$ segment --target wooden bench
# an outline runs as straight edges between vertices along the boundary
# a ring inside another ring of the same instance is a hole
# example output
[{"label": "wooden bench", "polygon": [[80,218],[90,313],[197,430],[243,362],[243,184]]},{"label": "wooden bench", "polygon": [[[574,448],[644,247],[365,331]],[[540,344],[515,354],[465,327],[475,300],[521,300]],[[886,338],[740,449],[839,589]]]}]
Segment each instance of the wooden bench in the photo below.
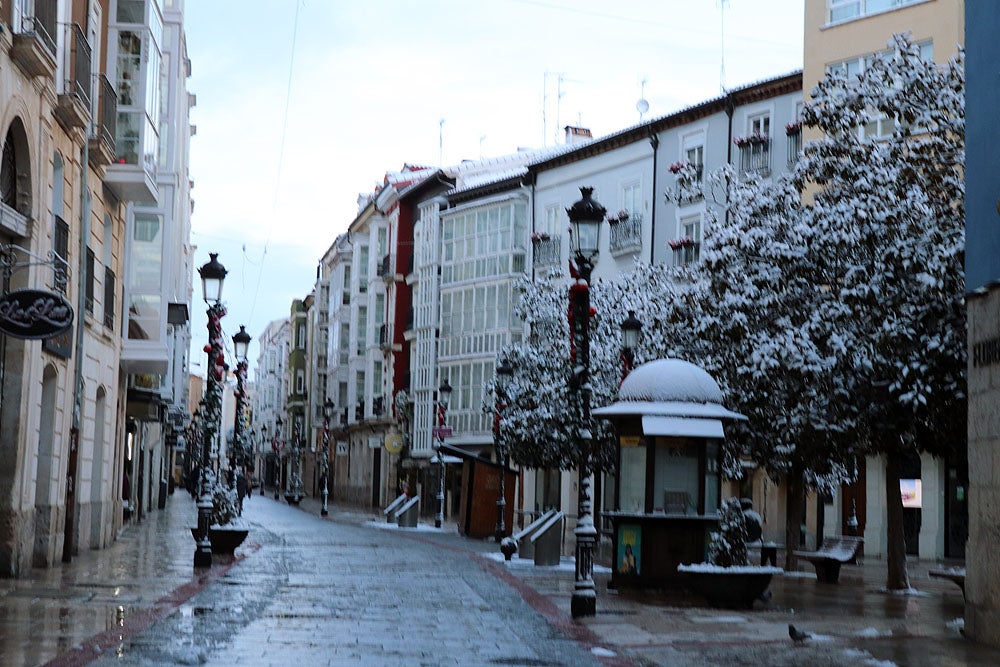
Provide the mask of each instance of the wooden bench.
[{"label": "wooden bench", "polygon": [[841,566],[845,563],[854,562],[863,544],[863,538],[848,536],[824,536],[822,547],[815,551],[793,551],[794,556],[810,561],[814,565],[818,581],[826,583],[838,583]]},{"label": "wooden bench", "polygon": [[947,569],[932,569],[928,571],[928,575],[932,577],[950,580],[956,584],[961,588],[964,598],[965,594],[965,580],[966,572],[965,568],[949,568]]}]

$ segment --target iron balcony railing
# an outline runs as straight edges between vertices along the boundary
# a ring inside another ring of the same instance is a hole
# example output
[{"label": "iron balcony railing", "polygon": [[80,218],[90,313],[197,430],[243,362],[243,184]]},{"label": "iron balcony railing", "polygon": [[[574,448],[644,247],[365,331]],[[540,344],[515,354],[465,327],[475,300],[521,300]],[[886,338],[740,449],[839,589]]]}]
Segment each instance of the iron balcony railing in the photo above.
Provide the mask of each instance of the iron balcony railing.
[{"label": "iron balcony railing", "polygon": [[117,95],[112,84],[103,73],[99,78],[99,100],[98,121],[96,129],[96,137],[110,149],[114,150],[115,145],[117,110]]},{"label": "iron balcony railing", "polygon": [[560,264],[561,256],[561,239],[560,235],[551,235],[546,234],[533,236],[532,240],[533,250],[533,260],[535,268],[541,268],[557,266]]},{"label": "iron balcony railing", "polygon": [[91,74],[92,50],[84,32],[77,23],[68,26],[68,34],[71,45],[70,49],[71,65],[68,72],[68,78],[65,84],[64,93],[75,96],[89,109],[91,105]]},{"label": "iron balcony railing", "polygon": [[53,0],[15,0],[15,10],[21,19],[20,26],[14,25],[13,29],[19,34],[35,34],[54,58],[56,52],[57,8],[58,3]]},{"label": "iron balcony railing", "polygon": [[740,147],[740,167],[742,173],[757,173],[763,175],[770,173],[770,159],[771,155],[770,146],[770,139],[749,143]]},{"label": "iron balcony railing", "polygon": [[642,216],[637,214],[633,214],[626,220],[621,220],[614,224],[610,224],[610,244],[609,248],[612,253],[622,253],[634,250],[641,249]]}]

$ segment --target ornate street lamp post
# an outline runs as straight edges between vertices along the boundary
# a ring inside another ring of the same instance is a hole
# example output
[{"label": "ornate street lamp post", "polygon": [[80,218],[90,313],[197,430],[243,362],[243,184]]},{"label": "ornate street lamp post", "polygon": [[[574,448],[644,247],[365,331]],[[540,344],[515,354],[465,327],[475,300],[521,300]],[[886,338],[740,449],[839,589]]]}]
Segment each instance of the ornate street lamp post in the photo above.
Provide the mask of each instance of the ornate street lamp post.
[{"label": "ornate street lamp post", "polygon": [[273,448],[276,462],[274,486],[274,499],[279,500],[279,491],[281,484],[282,469],[281,458],[281,449],[283,442],[283,419],[279,416],[276,420],[276,427]]},{"label": "ornate street lamp post", "polygon": [[321,473],[322,503],[321,516],[328,516],[329,477],[329,431],[330,421],[333,415],[335,409],[335,405],[332,400],[328,399],[324,403],[323,448],[321,463]]},{"label": "ornate street lamp post", "polygon": [[438,390],[436,424],[433,433],[436,439],[435,447],[437,454],[439,473],[437,500],[437,514],[435,520],[435,527],[439,528],[443,527],[445,500],[445,468],[443,448],[444,438],[451,434],[451,430],[446,424],[446,414],[452,392],[452,388],[446,378]]},{"label": "ornate street lamp post", "polygon": [[580,187],[582,199],[574,203],[567,211],[571,226],[571,247],[574,255],[570,263],[570,275],[575,279],[570,289],[571,345],[572,374],[570,380],[570,391],[577,395],[579,410],[578,430],[579,470],[578,518],[574,534],[576,539],[575,558],[575,584],[571,604],[572,618],[596,615],[596,589],[593,578],[593,556],[597,538],[591,503],[591,464],[592,454],[590,360],[590,296],[589,291],[592,271],[598,254],[601,224],[606,212],[605,208],[592,198],[593,187]]},{"label": "ornate street lamp post", "polygon": [[507,469],[506,456],[506,445],[502,442],[501,429],[502,412],[507,406],[507,384],[513,376],[513,368],[506,359],[502,359],[500,364],[496,369],[495,392],[496,396],[494,430],[494,440],[500,466],[500,472],[497,503],[497,520],[495,532],[495,539],[498,544],[504,537],[506,533],[505,518],[506,505],[505,490],[505,478]]},{"label": "ornate street lamp post", "polygon": [[243,434],[244,428],[247,364],[247,355],[251,337],[245,330],[245,326],[241,325],[239,331],[233,336],[234,352],[237,361],[236,372],[237,387],[235,393],[236,403],[233,438],[233,447],[230,458],[230,488],[235,488],[240,466],[246,466],[247,454]]},{"label": "ornate street lamp post", "polygon": [[260,496],[264,494],[264,490],[266,471],[266,453],[265,446],[268,441],[267,436],[267,425],[263,424],[260,429],[260,439],[257,454],[258,465],[256,475],[260,486],[259,491]]},{"label": "ornate street lamp post", "polygon": [[225,365],[222,342],[221,319],[227,312],[221,302],[222,289],[227,270],[217,259],[217,253],[210,253],[210,261],[198,269],[202,281],[204,301],[208,304],[208,334],[209,340],[204,349],[208,356],[206,386],[202,406],[202,440],[198,508],[198,537],[194,560],[194,567],[211,567],[212,555],[209,531],[213,506],[212,491],[209,487],[208,479],[210,460],[210,448],[213,436],[221,418],[221,391]]},{"label": "ornate street lamp post", "polygon": [[301,467],[301,424],[299,418],[293,419],[292,452],[292,464],[290,473],[290,488],[286,495],[286,501],[292,504],[298,505],[303,497],[302,490]]}]

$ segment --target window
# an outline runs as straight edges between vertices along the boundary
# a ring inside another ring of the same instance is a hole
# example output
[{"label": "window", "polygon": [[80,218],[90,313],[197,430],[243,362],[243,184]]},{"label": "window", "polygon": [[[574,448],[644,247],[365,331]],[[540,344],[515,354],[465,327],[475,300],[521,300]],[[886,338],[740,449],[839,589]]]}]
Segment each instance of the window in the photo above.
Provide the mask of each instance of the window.
[{"label": "window", "polygon": [[55,286],[56,290],[63,294],[66,294],[67,288],[67,280],[66,267],[68,266],[69,254],[69,225],[60,217],[56,215],[55,220],[53,239],[53,250],[61,261],[61,266],[57,267],[55,275]]},{"label": "window", "polygon": [[[873,113],[871,120],[857,129],[861,137],[869,137],[882,138],[891,136],[897,127],[895,119],[891,119],[881,114]],[[867,54],[846,60],[832,63],[826,68],[828,72],[838,71],[849,77],[858,77],[873,64],[876,54]],[[918,44],[921,58],[926,61],[933,62],[933,41],[926,41]]]},{"label": "window", "polygon": [[748,135],[734,138],[734,142],[739,150],[740,170],[742,174],[755,173],[765,176],[770,173],[770,112],[750,115],[747,120]]},{"label": "window", "polygon": [[560,207],[559,205],[551,205],[545,208],[545,219],[544,228],[539,231],[552,235],[556,234],[558,231],[558,226]]},{"label": "window", "polygon": [[296,337],[296,347],[299,349],[305,349],[306,345],[306,327],[304,323],[297,324]]},{"label": "window", "polygon": [[638,182],[625,184],[622,188],[622,208],[630,213],[630,215],[641,215],[643,208],[643,204],[642,200],[641,187]]},{"label": "window", "polygon": [[750,134],[765,137],[770,137],[770,117],[769,113],[761,113],[749,117],[748,122],[748,129]]},{"label": "window", "polygon": [[94,314],[95,288],[95,283],[96,279],[95,272],[95,256],[93,250],[87,246],[86,250],[85,269],[86,273],[85,280],[85,306],[86,312],[92,315]]},{"label": "window", "polygon": [[681,217],[679,224],[681,237],[669,243],[674,253],[674,261],[676,265],[692,263],[698,261],[700,254],[700,246],[702,230],[701,214]]},{"label": "window", "polygon": [[849,20],[887,11],[919,2],[924,0],[829,0],[829,23]]},{"label": "window", "polygon": [[305,371],[299,368],[296,372],[296,379],[295,390],[297,394],[303,394],[305,391]]},{"label": "window", "polygon": [[105,267],[104,294],[103,307],[104,325],[109,328],[114,329],[115,311],[115,296],[116,288],[114,271],[110,267]]}]

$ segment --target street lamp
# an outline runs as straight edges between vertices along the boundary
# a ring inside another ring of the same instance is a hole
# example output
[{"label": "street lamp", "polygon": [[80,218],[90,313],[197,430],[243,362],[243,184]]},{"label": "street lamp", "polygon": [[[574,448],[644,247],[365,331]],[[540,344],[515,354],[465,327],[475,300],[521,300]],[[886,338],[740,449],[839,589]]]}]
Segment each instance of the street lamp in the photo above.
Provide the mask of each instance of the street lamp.
[{"label": "street lamp", "polygon": [[575,584],[571,604],[572,618],[596,615],[596,589],[593,577],[593,556],[597,538],[591,506],[591,472],[592,444],[590,401],[591,396],[589,335],[591,274],[599,251],[600,229],[607,209],[592,198],[593,187],[580,187],[582,198],[567,209],[571,230],[571,246],[574,256],[570,263],[570,274],[575,279],[570,289],[571,369],[570,391],[578,396],[579,417],[577,437],[579,442],[579,471],[578,518],[574,534],[576,539],[575,558]]},{"label": "street lamp", "polygon": [[635,310],[629,310],[627,318],[621,323],[620,327],[622,332],[621,355],[623,367],[622,372],[622,382],[626,378],[633,368],[635,353],[640,338],[643,325],[641,321],[635,316]]},{"label": "street lamp", "polygon": [[204,348],[208,358],[205,394],[202,403],[202,434],[201,467],[199,485],[197,546],[194,555],[194,567],[211,567],[212,555],[209,531],[213,506],[212,491],[208,484],[208,472],[210,460],[210,448],[215,430],[221,419],[222,395],[222,383],[225,364],[222,341],[221,318],[227,313],[221,302],[222,289],[227,270],[217,259],[217,253],[209,253],[210,261],[198,269],[202,281],[204,301],[208,304],[207,315],[208,342]]},{"label": "street lamp", "polygon": [[233,336],[234,352],[237,361],[236,374],[237,387],[235,393],[236,403],[233,442],[233,448],[230,459],[230,466],[231,488],[236,487],[236,479],[239,469],[237,458],[242,459],[242,463],[245,467],[247,455],[243,440],[247,366],[247,356],[251,337],[245,330],[245,326],[241,325],[239,331]]},{"label": "street lamp", "polygon": [[506,456],[506,446],[502,443],[501,432],[501,426],[502,410],[507,407],[507,397],[506,390],[508,382],[512,379],[514,373],[513,368],[505,357],[496,369],[495,392],[496,397],[494,426],[495,432],[494,437],[500,468],[500,473],[497,503],[497,520],[495,532],[495,540],[499,543],[504,537],[506,533],[505,518],[506,503],[505,494]]},{"label": "street lamp", "polygon": [[321,516],[328,516],[329,474],[329,424],[335,409],[335,404],[328,398],[324,403],[323,448],[321,464],[321,470],[322,502]]},{"label": "street lamp", "polygon": [[276,420],[276,431],[275,431],[273,448],[275,457],[274,499],[279,500],[279,488],[281,485],[281,475],[282,471],[281,458],[281,448],[283,433],[283,420],[279,415]]},{"label": "street lamp", "polygon": [[264,490],[264,484],[266,467],[265,458],[265,445],[267,442],[267,424],[262,424],[260,431],[260,440],[258,450],[257,460],[259,463],[259,467],[256,471],[256,476],[260,485],[259,494],[263,496]]},{"label": "street lamp", "polygon": [[444,519],[445,491],[445,469],[443,447],[445,437],[451,434],[451,429],[446,426],[446,414],[450,399],[453,390],[446,378],[438,390],[437,405],[436,426],[433,433],[437,440],[435,448],[437,452],[439,471],[439,483],[437,495],[437,514],[435,520],[435,527],[442,528]]}]

